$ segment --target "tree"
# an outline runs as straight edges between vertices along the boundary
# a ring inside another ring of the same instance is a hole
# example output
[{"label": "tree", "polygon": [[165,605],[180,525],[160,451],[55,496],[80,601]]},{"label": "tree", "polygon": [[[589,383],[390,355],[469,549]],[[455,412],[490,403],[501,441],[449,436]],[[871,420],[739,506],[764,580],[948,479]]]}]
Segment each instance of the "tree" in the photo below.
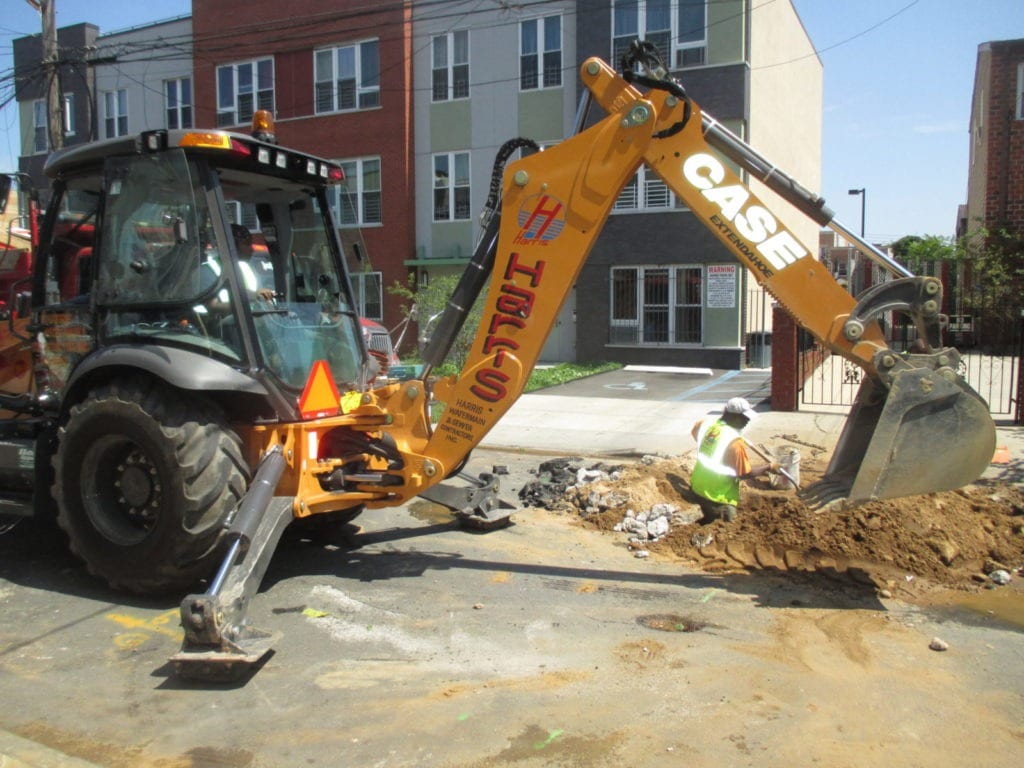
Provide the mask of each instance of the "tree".
[{"label": "tree", "polygon": [[935,264],[939,262],[952,262],[962,257],[961,246],[953,239],[936,235],[919,236],[915,235],[909,235],[901,238],[890,245],[891,250],[898,261],[903,264],[914,274],[932,274],[936,269]]},{"label": "tree", "polygon": [[[437,325],[437,320],[447,305],[459,281],[459,274],[432,274],[428,285],[417,285],[412,274],[407,285],[396,282],[388,289],[390,293],[406,299],[407,303],[402,308],[407,317],[411,316],[418,323],[420,338],[419,351],[421,352],[426,340]],[[487,294],[485,288],[474,304],[445,359],[445,367],[451,367],[454,372],[461,369],[467,358],[473,338],[482,316],[483,297]]]},{"label": "tree", "polygon": [[1024,308],[1024,237],[1004,227],[993,229],[981,226],[961,239],[964,256],[965,290],[969,299],[965,303],[977,317],[982,319],[983,342],[990,348],[1011,351],[1015,346],[1017,327]]},{"label": "tree", "polygon": [[889,245],[896,259],[916,275],[931,274],[942,278],[947,302],[943,310],[951,314],[970,316],[975,340],[992,351],[1014,350],[1018,324],[1024,310],[1024,237],[1005,227],[991,228],[980,226],[955,239],[934,235],[908,235]]}]

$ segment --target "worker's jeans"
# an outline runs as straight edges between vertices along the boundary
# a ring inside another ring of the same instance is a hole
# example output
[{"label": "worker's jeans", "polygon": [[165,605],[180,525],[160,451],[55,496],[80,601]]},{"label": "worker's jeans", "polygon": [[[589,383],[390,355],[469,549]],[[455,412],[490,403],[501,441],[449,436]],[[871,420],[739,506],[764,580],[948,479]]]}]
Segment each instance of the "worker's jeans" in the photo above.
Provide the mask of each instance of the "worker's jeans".
[{"label": "worker's jeans", "polygon": [[719,520],[723,520],[727,522],[732,522],[735,518],[737,514],[737,507],[731,504],[715,502],[709,500],[703,499],[700,504],[703,514],[701,522],[706,524]]}]

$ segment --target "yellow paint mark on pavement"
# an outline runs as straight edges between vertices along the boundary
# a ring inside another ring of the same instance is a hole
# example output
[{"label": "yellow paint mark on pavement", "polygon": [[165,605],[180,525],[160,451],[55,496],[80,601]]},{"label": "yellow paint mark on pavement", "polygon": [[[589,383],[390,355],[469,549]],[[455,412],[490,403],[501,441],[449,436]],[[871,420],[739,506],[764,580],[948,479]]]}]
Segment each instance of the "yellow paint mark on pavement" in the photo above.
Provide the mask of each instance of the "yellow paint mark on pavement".
[{"label": "yellow paint mark on pavement", "polygon": [[178,624],[179,618],[179,611],[175,609],[151,618],[142,618],[128,614],[110,613],[105,617],[126,629],[144,631],[167,636],[179,641],[183,638],[183,632]]}]

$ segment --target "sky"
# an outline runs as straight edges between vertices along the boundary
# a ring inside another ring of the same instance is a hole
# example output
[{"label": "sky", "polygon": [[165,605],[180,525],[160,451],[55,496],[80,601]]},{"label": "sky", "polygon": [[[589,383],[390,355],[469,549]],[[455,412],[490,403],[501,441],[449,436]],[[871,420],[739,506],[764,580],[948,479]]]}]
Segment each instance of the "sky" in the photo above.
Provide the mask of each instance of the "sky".
[{"label": "sky", "polygon": [[[821,189],[817,190],[847,229],[859,234],[863,200],[865,237],[872,242],[887,243],[906,235],[953,236],[958,205],[966,201],[971,98],[978,46],[986,41],[1024,38],[1024,0],[792,0],[822,63],[824,82]],[[190,13],[191,0],[158,0],[150,4],[131,0],[55,0],[58,27],[87,21],[99,26],[101,34]],[[40,16],[26,0],[3,0],[4,11],[0,21],[0,77],[9,77],[12,66],[11,39],[40,31]],[[14,168],[20,149],[16,107],[12,104],[0,109],[0,169]],[[865,189],[864,196],[850,196],[849,189]],[[751,0],[756,5],[787,0]],[[594,53],[580,51],[581,59]]]}]

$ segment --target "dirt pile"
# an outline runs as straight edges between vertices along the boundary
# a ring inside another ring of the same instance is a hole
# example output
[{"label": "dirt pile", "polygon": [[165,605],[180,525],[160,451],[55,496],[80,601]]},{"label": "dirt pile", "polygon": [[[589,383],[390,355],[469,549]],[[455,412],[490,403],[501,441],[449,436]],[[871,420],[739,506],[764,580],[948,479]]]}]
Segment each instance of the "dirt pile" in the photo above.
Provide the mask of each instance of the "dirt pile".
[{"label": "dirt pile", "polygon": [[[915,588],[929,584],[958,589],[976,589],[992,583],[999,570],[1016,576],[1024,564],[1024,492],[1015,485],[983,482],[954,491],[866,503],[848,510],[813,510],[791,490],[774,490],[767,478],[744,483],[742,509],[735,522],[675,524],[659,541],[633,543],[654,553],[672,554],[705,570],[770,569],[781,572],[824,572],[875,584],[878,588],[894,590],[916,581]],[[661,504],[673,504],[684,512],[674,518],[686,520],[696,501],[688,486],[693,460],[686,456],[629,465],[612,476],[581,485],[567,485],[556,502],[544,506],[578,512],[586,524],[609,530],[622,523],[628,509],[640,512]],[[801,464],[801,483],[805,485],[819,478],[826,465],[813,458]]]}]

